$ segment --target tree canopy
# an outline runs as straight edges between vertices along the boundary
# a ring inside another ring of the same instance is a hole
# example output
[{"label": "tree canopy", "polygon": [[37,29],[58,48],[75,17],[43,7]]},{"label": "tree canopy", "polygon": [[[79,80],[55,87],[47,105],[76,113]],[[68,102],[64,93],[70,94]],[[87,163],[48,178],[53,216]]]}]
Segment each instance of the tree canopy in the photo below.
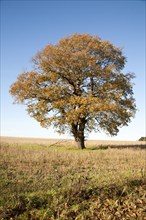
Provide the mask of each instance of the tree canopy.
[{"label": "tree canopy", "polygon": [[62,39],[54,45],[49,44],[32,59],[34,66],[33,71],[25,72],[18,76],[17,81],[12,84],[10,90],[11,95],[15,97],[15,102],[26,104],[28,113],[38,121],[42,126],[47,128],[52,125],[56,128],[58,132],[63,133],[69,130],[73,135],[80,148],[84,148],[85,133],[89,132],[102,130],[111,135],[116,135],[118,132],[120,127],[127,125],[135,114],[136,108],[135,101],[133,97],[133,85],[131,81],[134,77],[134,73],[123,73],[122,71],[125,65],[126,59],[120,48],[116,47],[107,41],[102,41],[99,37],[86,34],[73,34]]}]

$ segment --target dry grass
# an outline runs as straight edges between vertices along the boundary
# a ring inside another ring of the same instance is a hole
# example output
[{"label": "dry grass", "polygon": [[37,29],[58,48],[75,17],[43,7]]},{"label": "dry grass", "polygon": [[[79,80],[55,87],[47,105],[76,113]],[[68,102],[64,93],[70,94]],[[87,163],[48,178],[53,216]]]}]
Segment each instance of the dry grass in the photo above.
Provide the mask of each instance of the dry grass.
[{"label": "dry grass", "polygon": [[[46,144],[33,139],[22,140],[18,143],[18,139],[10,139],[3,139],[0,150],[0,176],[1,180],[0,185],[0,219],[12,219],[55,220],[53,219],[62,220],[91,220],[141,220],[146,220],[146,176],[145,172],[146,164],[146,151],[143,149],[134,149],[130,148],[120,149],[115,149],[109,148],[105,150],[101,149],[92,150],[92,147],[86,150],[77,150],[73,148],[65,147],[60,148],[56,147],[45,147],[49,145],[53,146],[53,142],[46,140]],[[38,143],[35,145],[35,140]]]},{"label": "dry grass", "polygon": [[[34,145],[51,146],[57,146],[74,147],[75,145],[75,144],[74,140],[66,139],[55,139],[31,138],[7,137],[3,137],[3,136],[0,138],[2,143],[17,144],[29,144]],[[85,144],[86,144],[86,147],[97,147],[102,145],[116,146],[114,145],[124,146],[145,145],[146,145],[146,141],[121,141],[97,140],[87,140]]]}]

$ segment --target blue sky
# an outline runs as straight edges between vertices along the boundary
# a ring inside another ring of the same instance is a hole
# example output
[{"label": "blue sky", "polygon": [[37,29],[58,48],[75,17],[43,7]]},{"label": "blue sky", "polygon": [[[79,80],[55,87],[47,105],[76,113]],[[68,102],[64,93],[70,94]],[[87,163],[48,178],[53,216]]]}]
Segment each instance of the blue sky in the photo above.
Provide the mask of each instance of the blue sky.
[{"label": "blue sky", "polygon": [[1,136],[8,136],[55,138],[70,138],[69,134],[59,136],[52,128],[46,129],[40,127],[39,123],[29,116],[25,110],[26,106],[18,105],[13,105],[13,100],[9,94],[9,86],[16,80],[18,75],[22,72],[31,70],[32,65],[31,60],[35,54],[49,43],[55,43],[61,38],[73,33],[88,33],[92,35],[98,35],[103,40],[108,40],[116,46],[122,47],[124,55],[127,57],[127,63],[123,72],[134,72],[136,75],[134,90],[134,96],[136,100],[138,111],[129,126],[121,128],[120,131],[116,137],[111,137],[107,136],[103,133],[96,133],[92,132],[89,136],[89,139],[136,140],[142,136],[146,136],[145,121],[146,110],[145,107],[145,94],[146,90],[145,79],[145,1],[138,0],[124,1],[71,1],[3,1],[1,3]]}]

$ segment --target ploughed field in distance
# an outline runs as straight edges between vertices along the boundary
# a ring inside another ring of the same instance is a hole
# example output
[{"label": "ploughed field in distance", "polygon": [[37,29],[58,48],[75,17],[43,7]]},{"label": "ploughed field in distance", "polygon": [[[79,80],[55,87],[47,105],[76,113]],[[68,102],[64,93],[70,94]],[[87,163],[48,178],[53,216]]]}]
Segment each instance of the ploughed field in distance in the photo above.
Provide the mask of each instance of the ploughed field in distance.
[{"label": "ploughed field in distance", "polygon": [[86,150],[78,150],[73,140],[49,139],[23,138],[1,137],[0,156],[0,219],[16,219],[25,220],[29,219],[54,220],[87,220],[108,220],[146,220],[146,142],[142,141],[86,141]]}]

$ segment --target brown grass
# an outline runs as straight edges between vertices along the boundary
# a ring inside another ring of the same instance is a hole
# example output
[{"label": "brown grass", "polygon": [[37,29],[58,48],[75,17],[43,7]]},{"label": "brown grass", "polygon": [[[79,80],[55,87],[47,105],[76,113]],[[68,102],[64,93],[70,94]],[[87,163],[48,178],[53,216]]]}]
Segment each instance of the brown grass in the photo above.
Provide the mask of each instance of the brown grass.
[{"label": "brown grass", "polygon": [[[30,138],[12,137],[6,137],[2,136],[0,139],[2,143],[17,144],[29,144],[34,145],[51,146],[59,146],[72,147],[76,146],[74,140],[68,139],[56,139],[34,138]],[[101,140],[87,140],[85,144],[87,148],[88,147],[97,147],[102,145],[109,146],[132,146],[136,145],[138,146],[142,145],[146,146],[146,141],[119,141]]]},{"label": "brown grass", "polygon": [[[145,220],[146,218],[146,158],[146,151],[142,149],[124,148],[126,149],[114,149],[110,148],[106,149],[92,148],[93,142],[88,150],[78,150],[65,144],[62,148],[57,147],[47,140],[43,142],[39,139],[19,139],[3,138],[0,150],[0,210],[0,219],[33,220],[74,220],[108,220]],[[47,147],[51,145],[53,147]]]}]

